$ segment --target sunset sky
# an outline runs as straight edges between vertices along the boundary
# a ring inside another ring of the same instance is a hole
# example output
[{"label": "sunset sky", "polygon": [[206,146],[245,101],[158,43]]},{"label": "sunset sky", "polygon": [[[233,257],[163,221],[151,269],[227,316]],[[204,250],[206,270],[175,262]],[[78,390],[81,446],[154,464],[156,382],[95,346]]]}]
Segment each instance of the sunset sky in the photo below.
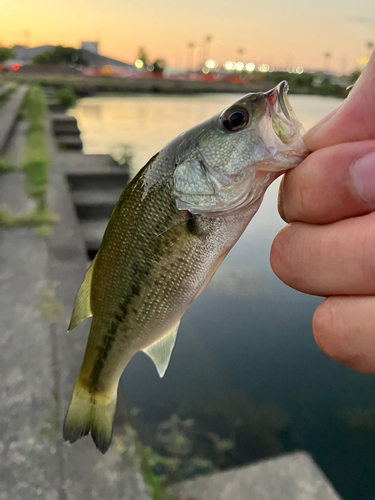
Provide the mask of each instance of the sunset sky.
[{"label": "sunset sky", "polygon": [[169,66],[181,68],[189,64],[187,44],[192,41],[197,45],[194,56],[196,65],[203,59],[202,46],[205,36],[212,36],[210,56],[222,63],[228,60],[241,60],[237,49],[245,50],[242,58],[245,62],[266,63],[277,66],[301,66],[314,69],[323,67],[325,51],[332,54],[330,68],[344,72],[355,69],[357,57],[367,55],[366,42],[375,40],[375,4],[373,0],[222,0],[1,0],[0,31],[0,44],[8,46],[16,44],[34,46],[46,44],[80,46],[81,41],[100,40],[100,53],[126,62],[133,63],[142,45],[151,59],[164,58]]}]

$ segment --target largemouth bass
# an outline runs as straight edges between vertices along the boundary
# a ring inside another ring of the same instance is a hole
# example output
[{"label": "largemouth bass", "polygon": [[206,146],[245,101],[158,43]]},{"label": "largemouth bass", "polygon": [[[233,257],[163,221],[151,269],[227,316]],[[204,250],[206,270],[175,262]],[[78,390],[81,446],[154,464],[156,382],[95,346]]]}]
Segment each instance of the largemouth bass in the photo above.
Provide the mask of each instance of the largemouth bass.
[{"label": "largemouth bass", "polygon": [[160,376],[164,375],[171,355],[181,317],[206,286],[225,257],[236,242],[260,206],[265,190],[276,177],[299,164],[307,153],[301,135],[302,129],[287,99],[287,83],[283,82],[267,93],[253,93],[246,95],[210,119],[181,134],[152,157],[125,189],[113,211],[98,252],[77,295],[69,329],[71,330],[88,317],[93,317],[83,363],[75,384],[71,403],[64,422],[63,439],[72,443],[90,432],[97,448],[104,454],[110,445],[119,379],[130,359],[139,351],[144,351],[154,362]]}]

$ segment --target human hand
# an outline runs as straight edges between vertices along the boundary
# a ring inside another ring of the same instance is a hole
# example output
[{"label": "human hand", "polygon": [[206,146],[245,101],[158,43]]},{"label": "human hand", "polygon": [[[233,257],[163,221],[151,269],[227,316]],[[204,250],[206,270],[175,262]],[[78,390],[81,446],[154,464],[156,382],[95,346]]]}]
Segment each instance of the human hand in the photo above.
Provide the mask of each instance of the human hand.
[{"label": "human hand", "polygon": [[306,293],[328,297],[316,310],[313,319],[313,330],[316,341],[323,351],[336,360],[362,372],[375,374],[375,51],[369,63],[342,106],[329,115],[307,133],[305,137],[306,145],[312,153],[301,165],[287,173],[282,182],[279,195],[279,211],[284,220],[289,223],[275,238],[271,251],[271,265],[276,275],[289,286]]}]

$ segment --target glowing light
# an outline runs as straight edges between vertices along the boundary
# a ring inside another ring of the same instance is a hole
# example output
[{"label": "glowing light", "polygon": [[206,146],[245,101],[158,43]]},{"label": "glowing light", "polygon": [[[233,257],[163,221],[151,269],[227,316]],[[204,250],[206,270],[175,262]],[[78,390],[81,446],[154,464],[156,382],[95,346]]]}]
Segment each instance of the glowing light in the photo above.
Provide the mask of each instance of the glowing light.
[{"label": "glowing light", "polygon": [[154,65],[148,65],[147,68],[147,70],[151,72],[152,71],[154,70]]},{"label": "glowing light", "polygon": [[12,65],[12,70],[14,71],[18,71],[20,67],[20,65],[16,63]]},{"label": "glowing light", "polygon": [[202,69],[202,71],[204,74],[208,74],[210,70],[207,66],[204,66]]},{"label": "glowing light", "polygon": [[258,66],[258,70],[261,72],[268,72],[269,70],[269,65],[267,64],[262,64]]},{"label": "glowing light", "polygon": [[294,73],[295,69],[296,68],[290,67],[287,68],[288,73]]},{"label": "glowing light", "polygon": [[217,67],[217,63],[216,61],[212,59],[208,59],[205,63],[205,66],[210,69],[213,69]]},{"label": "glowing light", "polygon": [[245,66],[243,62],[237,62],[236,64],[236,68],[238,71],[242,71],[243,70]]},{"label": "glowing light", "polygon": [[225,69],[229,71],[234,69],[236,64],[231,61],[227,61],[224,66]]},{"label": "glowing light", "polygon": [[139,59],[137,59],[134,64],[137,69],[142,69],[144,65],[143,61]]},{"label": "glowing light", "polygon": [[302,74],[304,72],[304,68],[302,67],[297,67],[295,71],[297,74]]},{"label": "glowing light", "polygon": [[246,66],[246,71],[251,72],[255,70],[255,64],[251,62],[252,63],[247,63]]}]

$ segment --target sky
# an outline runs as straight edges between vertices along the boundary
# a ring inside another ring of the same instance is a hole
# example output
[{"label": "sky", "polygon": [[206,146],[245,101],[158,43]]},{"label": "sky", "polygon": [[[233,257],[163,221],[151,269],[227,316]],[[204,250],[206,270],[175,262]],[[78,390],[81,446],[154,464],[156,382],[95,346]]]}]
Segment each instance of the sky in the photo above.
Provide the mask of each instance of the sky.
[{"label": "sky", "polygon": [[[309,69],[320,69],[327,65],[328,69],[345,72],[355,69],[357,57],[367,56],[366,42],[371,41],[375,43],[375,0],[170,0],[1,0],[0,33],[0,45],[11,46],[15,44],[34,46],[46,44],[80,47],[82,41],[99,41],[100,54],[133,64],[137,57],[139,48],[143,46],[151,61],[162,57],[170,67],[183,68],[191,66],[193,51],[194,55],[193,63],[197,68],[208,54],[208,46],[203,49],[205,37],[212,37],[209,49],[209,56],[222,64],[228,60],[270,64],[277,67],[300,66]],[[326,61],[324,55],[327,51],[332,55]],[[194,51],[188,47],[189,43],[195,43]]]}]

